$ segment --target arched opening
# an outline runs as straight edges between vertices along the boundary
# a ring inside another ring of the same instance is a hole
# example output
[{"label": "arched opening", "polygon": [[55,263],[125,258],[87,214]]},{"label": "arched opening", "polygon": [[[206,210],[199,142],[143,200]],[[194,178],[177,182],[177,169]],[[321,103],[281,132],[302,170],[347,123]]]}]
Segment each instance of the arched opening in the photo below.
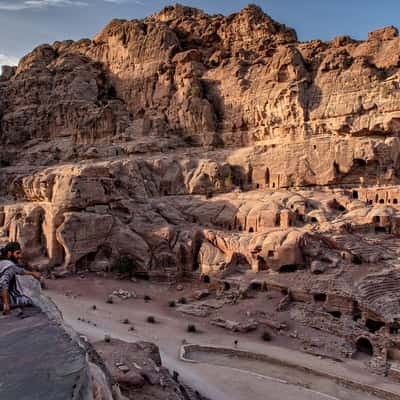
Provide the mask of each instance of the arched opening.
[{"label": "arched opening", "polygon": [[260,184],[257,183],[256,186],[257,190],[258,189],[260,188]]},{"label": "arched opening", "polygon": [[279,272],[284,273],[289,273],[294,272],[298,270],[298,266],[294,264],[290,264],[288,265],[284,265],[280,267]]},{"label": "arched opening", "polygon": [[396,198],[393,199],[393,204],[398,204],[398,199]]},{"label": "arched opening", "polygon": [[249,233],[254,233],[254,230],[251,226],[249,229]]},{"label": "arched opening", "polygon": [[327,297],[326,294],[322,293],[317,293],[313,295],[314,301],[317,302],[325,302]]},{"label": "arched opening", "polygon": [[335,318],[339,319],[341,318],[341,314],[343,314],[339,311],[329,311],[329,314],[333,316]]},{"label": "arched opening", "polygon": [[204,275],[202,278],[203,282],[207,284],[211,283],[210,282],[210,277],[208,275]]},{"label": "arched opening", "polygon": [[367,319],[366,322],[366,326],[371,333],[375,333],[376,332],[380,329],[385,326],[385,322],[384,324],[383,322],[371,319]]},{"label": "arched opening", "polygon": [[266,168],[265,175],[265,184],[267,188],[270,186],[270,173],[269,168]]},{"label": "arched opening", "polygon": [[373,200],[368,200],[368,204],[371,205],[373,204]]},{"label": "arched opening", "polygon": [[380,199],[379,202],[380,204],[384,204],[384,199]]},{"label": "arched opening", "polygon": [[318,223],[318,222],[317,218],[313,217],[311,219],[311,223]]},{"label": "arched opening", "polygon": [[273,188],[275,188],[275,181],[272,185]]},{"label": "arched opening", "polygon": [[368,339],[364,338],[359,338],[356,343],[356,347],[358,352],[362,353],[371,357],[372,355],[373,357],[373,347],[371,343]]},{"label": "arched opening", "polygon": [[277,214],[276,216],[275,223],[276,226],[280,226],[280,220],[281,222],[280,215],[281,214]]},{"label": "arched opening", "polygon": [[353,193],[353,199],[358,199],[358,191],[354,190]]}]

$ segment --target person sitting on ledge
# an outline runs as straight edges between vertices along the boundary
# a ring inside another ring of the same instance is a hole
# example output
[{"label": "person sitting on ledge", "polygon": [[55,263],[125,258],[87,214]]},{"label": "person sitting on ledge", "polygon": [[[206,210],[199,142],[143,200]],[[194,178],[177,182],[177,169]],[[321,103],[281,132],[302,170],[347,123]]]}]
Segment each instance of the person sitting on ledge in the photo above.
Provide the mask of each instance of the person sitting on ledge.
[{"label": "person sitting on ledge", "polygon": [[3,316],[9,314],[11,309],[26,306],[32,305],[31,299],[22,293],[19,283],[16,278],[17,275],[29,275],[39,280],[41,277],[41,272],[30,272],[18,266],[21,260],[21,245],[17,242],[10,242],[1,250],[0,259],[0,308],[3,312]]}]

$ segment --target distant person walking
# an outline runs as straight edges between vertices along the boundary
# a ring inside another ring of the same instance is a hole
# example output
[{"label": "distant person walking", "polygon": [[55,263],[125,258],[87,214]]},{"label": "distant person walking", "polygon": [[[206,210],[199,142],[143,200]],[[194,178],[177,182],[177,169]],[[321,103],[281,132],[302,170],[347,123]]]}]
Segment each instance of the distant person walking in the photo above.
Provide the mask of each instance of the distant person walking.
[{"label": "distant person walking", "polygon": [[32,302],[30,298],[24,295],[16,278],[17,275],[29,275],[39,280],[41,277],[41,272],[30,272],[18,266],[21,260],[21,245],[17,242],[10,242],[1,250],[0,257],[0,310],[3,310],[3,315],[9,314],[11,309],[20,307],[32,305]]}]

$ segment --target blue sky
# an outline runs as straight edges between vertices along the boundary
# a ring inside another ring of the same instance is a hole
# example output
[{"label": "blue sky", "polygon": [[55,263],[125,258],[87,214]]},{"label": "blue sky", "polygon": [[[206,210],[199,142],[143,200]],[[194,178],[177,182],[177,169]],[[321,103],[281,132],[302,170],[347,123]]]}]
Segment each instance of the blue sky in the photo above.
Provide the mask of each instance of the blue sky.
[{"label": "blue sky", "polygon": [[[51,43],[57,40],[91,37],[113,18],[123,18],[127,19],[142,18],[176,2],[177,1],[147,0],[0,0],[0,64],[12,63],[38,45],[44,43]],[[252,0],[209,0],[205,1],[191,0],[181,0],[180,3],[200,8],[210,13],[228,14],[238,11],[250,2],[257,4],[268,14],[276,20],[296,29],[300,40],[322,39],[329,40],[339,35],[347,34],[357,39],[365,39],[369,31],[388,25],[400,26],[400,0],[394,0]]]}]

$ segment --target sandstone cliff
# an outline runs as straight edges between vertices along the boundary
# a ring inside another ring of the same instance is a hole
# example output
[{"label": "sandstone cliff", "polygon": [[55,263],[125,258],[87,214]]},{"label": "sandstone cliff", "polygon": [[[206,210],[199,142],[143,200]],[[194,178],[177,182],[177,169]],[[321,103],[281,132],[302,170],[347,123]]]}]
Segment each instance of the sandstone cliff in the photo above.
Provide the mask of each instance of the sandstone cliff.
[{"label": "sandstone cliff", "polygon": [[0,187],[3,203],[0,219],[3,240],[18,239],[24,244],[33,263],[58,272],[84,269],[107,271],[123,256],[130,256],[137,269],[167,276],[220,270],[239,263],[277,269],[286,265],[303,264],[304,226],[314,220],[321,223],[332,220],[345,210],[350,200],[345,192],[338,193],[330,205],[305,193],[273,192],[281,189],[321,186],[342,187],[399,183],[400,45],[397,30],[392,27],[372,32],[364,43],[343,36],[328,42],[298,42],[295,31],[274,21],[259,8],[251,5],[231,16],[209,15],[199,10],[177,5],[141,20],[113,20],[93,38],[42,45],[23,58],[17,68],[5,68],[0,79],[0,120],[1,162]]}]

